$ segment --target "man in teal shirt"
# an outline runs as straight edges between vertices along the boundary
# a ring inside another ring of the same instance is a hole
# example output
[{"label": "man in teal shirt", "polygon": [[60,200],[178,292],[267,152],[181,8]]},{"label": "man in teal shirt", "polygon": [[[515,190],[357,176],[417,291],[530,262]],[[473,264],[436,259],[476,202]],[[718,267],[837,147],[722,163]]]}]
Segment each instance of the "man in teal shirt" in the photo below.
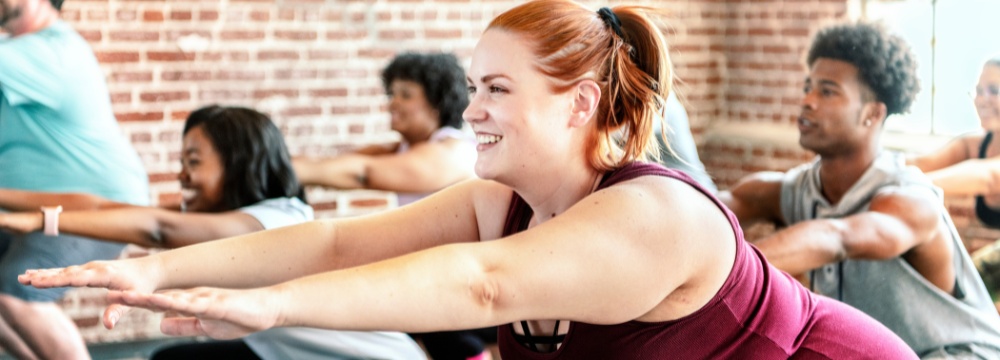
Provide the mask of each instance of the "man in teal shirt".
[{"label": "man in teal shirt", "polygon": [[[147,177],[137,155],[122,135],[112,111],[104,76],[89,45],[67,24],[59,20],[60,0],[0,0],[0,25],[9,37],[0,41],[0,189],[89,194],[121,202],[143,205],[149,200]],[[19,285],[15,277],[26,269],[74,265],[93,260],[113,258],[120,253],[121,245],[62,235],[54,237],[33,233],[22,236],[0,235],[0,347],[18,358],[51,358],[66,359],[89,358],[77,328],[53,302],[62,296],[62,291],[38,291]],[[54,203],[44,203],[48,197],[0,198],[0,207],[9,210],[37,210],[39,205],[61,205]]]}]

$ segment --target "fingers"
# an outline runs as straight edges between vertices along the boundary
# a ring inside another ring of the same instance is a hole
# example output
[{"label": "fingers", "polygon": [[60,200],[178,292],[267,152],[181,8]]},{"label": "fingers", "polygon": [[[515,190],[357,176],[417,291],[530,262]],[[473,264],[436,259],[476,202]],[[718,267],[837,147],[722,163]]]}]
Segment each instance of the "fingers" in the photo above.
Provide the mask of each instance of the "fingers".
[{"label": "fingers", "polygon": [[81,287],[100,287],[107,288],[113,279],[106,265],[91,263],[81,266],[72,266],[64,268],[60,268],[36,270],[28,270],[23,274],[18,276],[18,280],[21,284],[33,286],[39,288],[66,287],[66,286]]},{"label": "fingers", "polygon": [[207,336],[209,335],[202,329],[200,321],[198,319],[191,317],[174,317],[170,318],[164,318],[161,322],[160,331],[165,334],[172,336]]},{"label": "fingers", "polygon": [[[104,313],[102,318],[104,326],[108,329],[113,329],[117,322],[127,314],[131,309],[130,307],[124,305],[118,304],[113,303],[107,307]],[[109,299],[110,301],[110,294]]]}]

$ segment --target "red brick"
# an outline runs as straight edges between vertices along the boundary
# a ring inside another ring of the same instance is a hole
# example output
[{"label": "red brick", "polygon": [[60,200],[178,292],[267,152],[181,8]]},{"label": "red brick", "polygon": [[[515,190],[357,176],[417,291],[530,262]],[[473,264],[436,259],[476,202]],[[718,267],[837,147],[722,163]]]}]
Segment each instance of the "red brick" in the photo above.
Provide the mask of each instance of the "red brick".
[{"label": "red brick", "polygon": [[151,71],[115,71],[110,74],[109,79],[113,82],[151,82],[153,79],[153,75]]},{"label": "red brick", "polygon": [[266,22],[270,20],[270,12],[268,11],[259,10],[255,10],[250,12],[249,16],[250,20],[255,21],[262,22]]},{"label": "red brick", "polygon": [[262,61],[273,60],[299,60],[299,54],[295,51],[260,51],[257,55],[257,59]]},{"label": "red brick", "polygon": [[416,32],[413,30],[382,30],[384,31],[379,31],[378,36],[380,39],[391,40],[413,40],[416,36]]},{"label": "red brick", "polygon": [[329,88],[327,89],[314,89],[308,91],[309,96],[314,97],[346,97],[348,94],[348,90],[345,88]]},{"label": "red brick", "polygon": [[125,104],[131,102],[131,92],[113,92],[109,94],[111,103],[114,104]]},{"label": "red brick", "polygon": [[104,63],[115,63],[138,62],[140,57],[138,52],[132,51],[96,51],[95,54],[99,62]]},{"label": "red brick", "polygon": [[142,102],[164,102],[177,101],[190,100],[190,93],[186,91],[162,91],[158,92],[142,92],[139,97]]},{"label": "red brick", "polygon": [[428,39],[458,39],[462,38],[462,29],[424,29],[424,36]]},{"label": "red brick", "polygon": [[218,20],[219,18],[219,13],[218,11],[210,10],[201,10],[203,11],[199,11],[198,16],[199,20],[206,21],[211,21]]},{"label": "red brick", "polygon": [[274,32],[274,36],[276,39],[305,41],[310,40],[316,40],[318,37],[318,33],[315,31],[281,31],[277,30]]},{"label": "red brick", "polygon": [[165,71],[161,73],[161,79],[165,81],[202,81],[207,80],[211,78],[211,71],[191,71],[185,70],[183,71]]},{"label": "red brick", "polygon": [[138,31],[132,30],[128,31],[124,30],[118,30],[109,32],[109,37],[111,41],[128,42],[141,41],[146,42],[159,40],[159,33],[155,31]]},{"label": "red brick", "polygon": [[165,17],[163,11],[148,10],[143,12],[142,19],[147,22],[160,22],[164,21]]},{"label": "red brick", "polygon": [[251,30],[226,30],[220,32],[220,38],[223,40],[261,40],[265,38],[265,34],[263,31]]},{"label": "red brick", "polygon": [[266,75],[264,71],[256,70],[221,70],[216,73],[214,78],[217,80],[232,80],[255,81],[261,81],[265,79]]},{"label": "red brick", "polygon": [[272,90],[257,90],[253,91],[253,98],[258,99],[262,99],[272,97],[287,97],[289,98],[298,96],[298,90],[290,89],[276,89]]},{"label": "red brick", "polygon": [[192,61],[196,58],[194,53],[185,53],[178,51],[150,51],[146,54],[148,60],[153,61],[163,61],[167,62],[186,61]]},{"label": "red brick", "polygon": [[158,121],[164,119],[164,114],[161,110],[161,112],[136,112],[116,113],[115,115],[118,121],[122,122],[141,121]]},{"label": "red brick", "polygon": [[90,42],[100,42],[102,39],[102,34],[100,30],[78,30],[79,35],[87,41]]},{"label": "red brick", "polygon": [[322,114],[322,108],[315,106],[309,107],[290,107],[285,109],[280,112],[280,115],[284,117],[311,116],[317,116]]},{"label": "red brick", "polygon": [[174,21],[189,21],[193,19],[193,13],[190,11],[171,11],[169,18]]},{"label": "red brick", "polygon": [[275,79],[281,80],[298,79],[296,80],[307,79],[314,79],[318,78],[319,73],[317,70],[299,69],[294,69],[290,70],[275,70]]}]

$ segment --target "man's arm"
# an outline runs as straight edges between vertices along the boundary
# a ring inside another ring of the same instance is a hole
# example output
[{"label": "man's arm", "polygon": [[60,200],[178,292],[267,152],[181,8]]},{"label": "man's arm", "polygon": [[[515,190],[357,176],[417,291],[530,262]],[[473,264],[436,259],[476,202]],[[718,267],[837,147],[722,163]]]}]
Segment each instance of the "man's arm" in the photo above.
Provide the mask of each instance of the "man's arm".
[{"label": "man's arm", "polygon": [[781,187],[784,174],[777,172],[760,172],[748,176],[742,179],[732,188],[718,194],[719,199],[737,216],[741,226],[746,227],[759,222],[769,222],[780,224],[784,222],[780,210]]},{"label": "man's arm", "polygon": [[934,238],[939,228],[940,215],[931,196],[898,190],[890,190],[874,196],[868,211],[838,219],[823,219],[800,222],[755,243],[772,265],[793,275],[798,275],[827,264],[847,259],[883,260],[899,256],[913,248]]},{"label": "man's arm", "polygon": [[38,211],[40,206],[62,206],[65,211],[88,210],[103,209],[129,206],[129,205],[112,201],[98,196],[81,193],[54,193],[7,189],[0,189],[0,208],[13,212],[32,211]]}]

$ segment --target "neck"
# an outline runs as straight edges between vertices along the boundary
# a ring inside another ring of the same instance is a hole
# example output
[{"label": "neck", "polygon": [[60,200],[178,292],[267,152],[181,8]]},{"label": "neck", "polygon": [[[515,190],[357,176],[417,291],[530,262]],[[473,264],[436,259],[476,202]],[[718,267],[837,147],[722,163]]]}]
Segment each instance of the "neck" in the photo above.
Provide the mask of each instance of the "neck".
[{"label": "neck", "polygon": [[820,161],[820,179],[823,195],[832,204],[836,204],[870,167],[879,153],[878,147],[870,147],[855,153],[836,156],[822,155]]},{"label": "neck", "polygon": [[424,142],[429,141],[430,138],[437,129],[432,127],[431,128],[419,129],[415,129],[406,133],[401,134],[403,138],[407,143],[411,144],[415,144]]},{"label": "neck", "polygon": [[[531,180],[519,187],[514,188],[534,212],[534,223],[539,224],[559,215],[590,194],[595,190],[603,174],[598,172],[587,165],[581,166],[572,166],[572,169],[547,169],[546,174],[524,177]],[[553,179],[549,182],[539,181],[541,179]]]}]

